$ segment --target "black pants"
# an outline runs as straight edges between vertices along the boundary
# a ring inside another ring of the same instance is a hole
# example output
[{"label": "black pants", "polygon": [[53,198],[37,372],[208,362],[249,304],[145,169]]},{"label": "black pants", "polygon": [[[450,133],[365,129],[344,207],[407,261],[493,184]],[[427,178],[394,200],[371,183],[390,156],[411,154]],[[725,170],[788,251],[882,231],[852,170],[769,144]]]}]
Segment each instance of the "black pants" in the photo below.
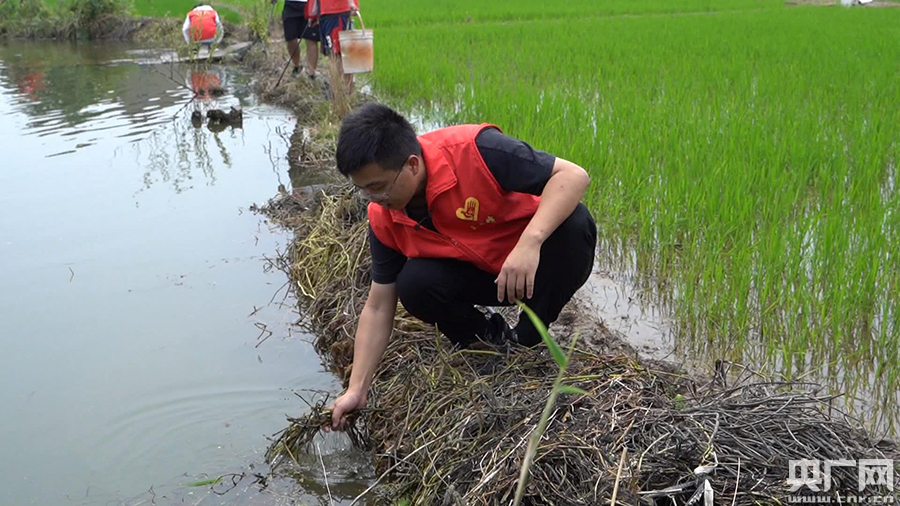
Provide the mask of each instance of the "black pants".
[{"label": "black pants", "polygon": [[[483,336],[487,328],[487,319],[474,305],[491,306],[510,305],[510,302],[498,303],[495,276],[461,260],[415,258],[407,261],[397,279],[397,287],[400,300],[409,313],[425,322],[437,325],[439,330],[453,342],[465,346]],[[585,206],[580,203],[574,212],[543,242],[532,298],[524,301],[547,326],[555,321],[564,306],[586,281],[592,269],[596,244],[596,225]],[[519,343],[530,347],[542,341],[540,336],[524,313],[515,328]]]}]

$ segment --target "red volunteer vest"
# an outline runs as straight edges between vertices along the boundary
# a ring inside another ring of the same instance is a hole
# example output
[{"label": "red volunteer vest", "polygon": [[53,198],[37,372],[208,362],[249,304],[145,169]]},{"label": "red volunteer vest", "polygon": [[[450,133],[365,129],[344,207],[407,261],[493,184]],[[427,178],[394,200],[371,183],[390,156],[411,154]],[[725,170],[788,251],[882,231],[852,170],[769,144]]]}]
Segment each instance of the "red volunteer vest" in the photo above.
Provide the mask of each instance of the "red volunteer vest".
[{"label": "red volunteer vest", "polygon": [[[317,18],[322,15],[333,14],[338,14],[350,11],[350,5],[348,0],[308,0],[306,8],[306,17],[309,19]],[[355,6],[358,8],[359,4],[358,0],[353,0]]]},{"label": "red volunteer vest", "polygon": [[198,10],[196,9],[189,12],[190,27],[189,34],[192,40],[196,42],[215,38],[217,28],[215,18],[217,13],[213,10]]},{"label": "red volunteer vest", "polygon": [[417,225],[403,210],[391,210],[375,203],[368,204],[368,219],[375,235],[383,244],[400,252],[409,258],[450,258],[469,262],[481,269],[496,275],[536,211],[540,200],[537,196],[503,190],[490,172],[478,150],[475,141],[477,134],[485,128],[496,128],[491,124],[454,126],[437,130],[418,137],[422,149],[427,177],[426,188],[426,200],[436,232]]}]

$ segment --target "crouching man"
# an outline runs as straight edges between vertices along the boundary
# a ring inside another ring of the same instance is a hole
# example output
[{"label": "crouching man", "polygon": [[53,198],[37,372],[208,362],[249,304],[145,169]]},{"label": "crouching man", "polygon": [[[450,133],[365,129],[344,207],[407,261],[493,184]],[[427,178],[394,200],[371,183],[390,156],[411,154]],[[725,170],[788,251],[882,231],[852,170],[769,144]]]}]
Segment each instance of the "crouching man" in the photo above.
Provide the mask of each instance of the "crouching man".
[{"label": "crouching man", "polygon": [[587,279],[592,269],[596,242],[596,226],[588,210],[580,201],[589,181],[587,172],[576,164],[535,149],[488,124],[451,126],[418,136],[406,119],[386,106],[368,103],[346,117],[342,124],[336,150],[337,167],[368,200],[369,238],[372,260],[372,283],[356,332],[352,370],[348,390],[334,402],[332,428],[344,429],[346,414],[365,405],[367,392],[391,335],[398,298],[410,314],[433,325],[458,347],[467,347],[479,341],[498,344],[509,341],[532,347],[542,339],[527,317],[522,316],[512,329],[498,313],[484,314],[474,306],[501,306],[523,301],[548,325],[556,320],[561,310]]},{"label": "crouching man", "polygon": [[183,24],[182,31],[185,40],[188,44],[195,43],[208,46],[220,42],[224,34],[224,29],[218,14],[211,6],[201,3],[196,5],[187,15]]}]

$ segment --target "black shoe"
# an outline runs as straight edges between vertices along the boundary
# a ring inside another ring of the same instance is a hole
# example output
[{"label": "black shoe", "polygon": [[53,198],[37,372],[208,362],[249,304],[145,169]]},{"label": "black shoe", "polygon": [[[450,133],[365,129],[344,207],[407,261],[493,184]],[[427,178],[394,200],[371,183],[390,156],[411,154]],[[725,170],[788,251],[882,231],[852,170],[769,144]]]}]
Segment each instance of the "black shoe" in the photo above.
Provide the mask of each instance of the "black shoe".
[{"label": "black shoe", "polygon": [[495,313],[491,311],[488,321],[488,327],[486,335],[484,337],[484,341],[496,345],[504,345],[507,343],[517,343],[516,331],[509,326],[501,314]]},{"label": "black shoe", "polygon": [[503,316],[494,312],[490,307],[482,307],[481,309],[487,312],[487,316],[486,325],[482,331],[478,332],[468,340],[463,342],[454,342],[455,346],[460,349],[477,349],[481,350],[507,346],[507,353],[509,350],[508,345],[517,343],[517,337],[514,329],[510,328]]},{"label": "black shoe", "polygon": [[301,69],[302,68],[298,67],[295,66],[292,71],[292,75],[291,73],[292,78],[295,78],[299,76]]}]

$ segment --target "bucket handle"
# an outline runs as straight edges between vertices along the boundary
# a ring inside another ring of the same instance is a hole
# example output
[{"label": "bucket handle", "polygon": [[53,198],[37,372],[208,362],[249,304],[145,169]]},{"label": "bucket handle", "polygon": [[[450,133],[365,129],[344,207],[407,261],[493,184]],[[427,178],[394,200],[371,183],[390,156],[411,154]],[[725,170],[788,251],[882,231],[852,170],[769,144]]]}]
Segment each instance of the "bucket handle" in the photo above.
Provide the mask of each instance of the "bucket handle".
[{"label": "bucket handle", "polygon": [[366,30],[364,24],[363,19],[359,10],[357,10],[355,14],[356,17],[358,17],[362,28],[363,33],[365,33]]}]

